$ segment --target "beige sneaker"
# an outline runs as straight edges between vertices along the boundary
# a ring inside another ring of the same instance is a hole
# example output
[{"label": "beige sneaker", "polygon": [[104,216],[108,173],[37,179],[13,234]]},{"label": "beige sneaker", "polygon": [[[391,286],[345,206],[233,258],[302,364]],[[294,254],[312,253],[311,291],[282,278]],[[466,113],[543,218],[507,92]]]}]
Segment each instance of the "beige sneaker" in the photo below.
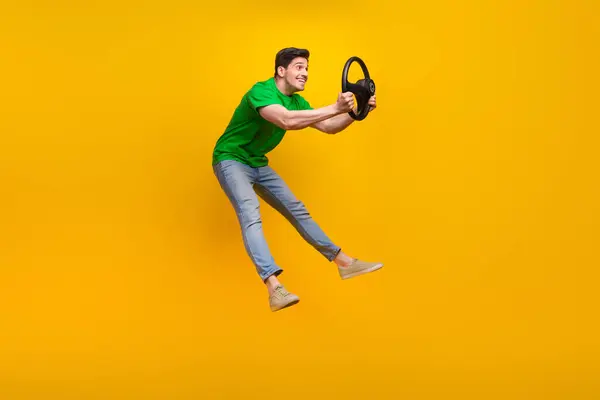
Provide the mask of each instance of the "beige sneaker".
[{"label": "beige sneaker", "polygon": [[338,266],[338,270],[341,278],[343,279],[347,279],[364,274],[375,271],[383,267],[383,263],[377,263],[367,262],[356,259],[355,258],[349,266],[345,267]]},{"label": "beige sneaker", "polygon": [[274,290],[272,294],[269,299],[271,311],[277,311],[290,306],[297,304],[299,301],[299,297],[296,295],[288,292],[282,285],[278,285]]}]

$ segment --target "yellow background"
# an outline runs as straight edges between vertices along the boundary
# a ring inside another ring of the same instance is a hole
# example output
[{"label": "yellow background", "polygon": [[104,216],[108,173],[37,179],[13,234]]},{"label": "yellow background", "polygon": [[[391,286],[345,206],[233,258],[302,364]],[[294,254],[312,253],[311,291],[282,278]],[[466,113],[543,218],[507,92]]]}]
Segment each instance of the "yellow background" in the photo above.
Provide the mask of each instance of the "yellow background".
[{"label": "yellow background", "polygon": [[[198,399],[203,398],[492,399],[591,399],[600,397],[597,282],[599,262],[598,74],[598,9],[592,1],[373,1],[235,2],[125,1],[94,2],[40,1],[3,3],[0,15],[0,399]],[[298,306],[276,313],[269,312],[266,292],[244,250],[235,215],[211,171],[211,150],[244,92],[256,81],[271,77],[275,52],[290,45],[311,49],[310,76],[304,96],[316,107],[335,102],[344,61],[356,54],[365,60],[377,85],[378,110],[334,137],[311,130],[291,131],[269,159],[327,233],[352,256],[386,263],[381,272],[341,282],[333,265],[305,243],[284,218],[263,204],[264,228],[275,258],[285,270],[281,280],[302,299]]]}]

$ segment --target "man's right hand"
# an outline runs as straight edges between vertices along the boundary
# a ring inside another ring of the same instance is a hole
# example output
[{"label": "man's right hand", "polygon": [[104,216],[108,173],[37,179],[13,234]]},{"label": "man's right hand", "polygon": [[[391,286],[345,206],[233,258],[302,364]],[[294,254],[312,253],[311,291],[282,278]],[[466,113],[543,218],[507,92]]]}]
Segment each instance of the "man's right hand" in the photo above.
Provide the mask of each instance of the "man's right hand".
[{"label": "man's right hand", "polygon": [[335,104],[336,110],[338,110],[340,114],[342,113],[346,113],[354,109],[354,96],[352,92],[343,92],[345,93],[340,93],[338,96],[337,102]]}]

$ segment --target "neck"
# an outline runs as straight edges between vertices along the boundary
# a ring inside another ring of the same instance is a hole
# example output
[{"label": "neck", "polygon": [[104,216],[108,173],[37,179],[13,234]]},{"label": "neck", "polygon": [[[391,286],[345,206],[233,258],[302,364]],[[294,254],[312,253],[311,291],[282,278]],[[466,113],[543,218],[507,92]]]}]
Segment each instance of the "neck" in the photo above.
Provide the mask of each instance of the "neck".
[{"label": "neck", "polygon": [[275,82],[277,87],[283,94],[287,96],[291,96],[294,93],[294,89],[288,85],[287,84],[284,79],[279,78],[275,78]]}]

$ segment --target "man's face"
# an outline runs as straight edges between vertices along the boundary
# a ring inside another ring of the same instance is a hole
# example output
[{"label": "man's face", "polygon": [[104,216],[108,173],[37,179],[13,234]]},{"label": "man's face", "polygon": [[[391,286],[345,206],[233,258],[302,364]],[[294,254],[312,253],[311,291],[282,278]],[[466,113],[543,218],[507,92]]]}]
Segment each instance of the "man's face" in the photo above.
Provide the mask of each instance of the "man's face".
[{"label": "man's face", "polygon": [[308,60],[302,57],[297,57],[291,62],[287,68],[284,73],[284,78],[289,86],[293,87],[296,91],[300,91],[304,90],[305,84],[308,78]]}]

